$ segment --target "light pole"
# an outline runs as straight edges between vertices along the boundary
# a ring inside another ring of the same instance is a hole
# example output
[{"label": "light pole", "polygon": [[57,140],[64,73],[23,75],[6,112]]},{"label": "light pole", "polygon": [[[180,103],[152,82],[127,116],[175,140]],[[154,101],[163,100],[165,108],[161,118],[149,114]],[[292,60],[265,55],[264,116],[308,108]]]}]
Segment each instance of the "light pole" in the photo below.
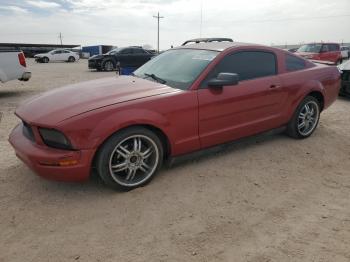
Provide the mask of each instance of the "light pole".
[{"label": "light pole", "polygon": [[157,33],[157,51],[159,54],[159,27],[160,19],[164,18],[164,17],[159,15],[159,11],[157,15],[158,16],[152,16],[157,19],[158,30]]}]

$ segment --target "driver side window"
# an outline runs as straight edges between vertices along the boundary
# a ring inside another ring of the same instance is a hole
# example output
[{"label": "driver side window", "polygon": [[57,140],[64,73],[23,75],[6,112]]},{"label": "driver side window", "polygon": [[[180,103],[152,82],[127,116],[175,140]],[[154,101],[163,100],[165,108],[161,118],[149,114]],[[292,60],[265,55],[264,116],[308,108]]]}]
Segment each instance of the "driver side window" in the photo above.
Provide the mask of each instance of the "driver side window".
[{"label": "driver side window", "polygon": [[274,53],[266,51],[240,51],[235,53],[229,54],[223,58],[215,68],[210,72],[205,80],[201,83],[201,88],[205,88],[208,86],[207,83],[210,79],[215,78],[220,73],[234,73],[238,74],[240,81],[255,79],[261,77],[271,76],[277,74],[277,66],[276,57]]},{"label": "driver side window", "polygon": [[323,45],[322,48],[321,52],[328,52],[329,50],[328,45]]}]

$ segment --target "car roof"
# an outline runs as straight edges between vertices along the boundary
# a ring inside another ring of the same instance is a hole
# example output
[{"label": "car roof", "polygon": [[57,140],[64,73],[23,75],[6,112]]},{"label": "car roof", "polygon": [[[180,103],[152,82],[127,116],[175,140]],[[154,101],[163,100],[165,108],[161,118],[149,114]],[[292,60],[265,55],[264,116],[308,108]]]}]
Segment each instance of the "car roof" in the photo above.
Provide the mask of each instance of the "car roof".
[{"label": "car roof", "polygon": [[72,50],[61,48],[56,48],[58,49],[54,49],[50,51],[59,51],[57,50],[62,51],[70,51]]},{"label": "car roof", "polygon": [[251,46],[259,46],[263,47],[263,45],[254,44],[250,43],[234,42],[207,42],[203,43],[200,43],[192,44],[176,47],[176,49],[200,49],[207,50],[218,51],[220,52],[230,48],[238,47]]}]

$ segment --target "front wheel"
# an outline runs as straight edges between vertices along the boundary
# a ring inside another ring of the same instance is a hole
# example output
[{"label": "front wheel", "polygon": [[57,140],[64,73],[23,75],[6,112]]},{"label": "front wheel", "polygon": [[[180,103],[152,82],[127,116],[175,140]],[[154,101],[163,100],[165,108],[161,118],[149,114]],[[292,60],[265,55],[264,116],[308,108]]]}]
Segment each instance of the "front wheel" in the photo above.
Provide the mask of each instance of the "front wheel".
[{"label": "front wheel", "polygon": [[163,148],[159,137],[149,130],[142,127],[132,127],[116,133],[105,142],[98,154],[97,159],[97,169],[100,176],[106,185],[118,190],[129,190],[146,184],[151,181],[151,180],[162,165],[163,155]]},{"label": "front wheel", "polygon": [[106,71],[110,71],[114,70],[114,66],[115,67],[113,62],[110,60],[106,60],[108,61],[105,61],[103,65],[103,69]]},{"label": "front wheel", "polygon": [[44,63],[48,63],[49,62],[49,58],[48,57],[44,57],[43,60]]},{"label": "front wheel", "polygon": [[320,106],[319,101],[315,98],[311,96],[307,96],[299,105],[294,114],[287,127],[287,134],[292,137],[301,139],[308,137],[313,133],[317,126],[319,121],[320,115]]},{"label": "front wheel", "polygon": [[71,55],[68,59],[68,62],[75,62],[76,59],[72,56]]}]

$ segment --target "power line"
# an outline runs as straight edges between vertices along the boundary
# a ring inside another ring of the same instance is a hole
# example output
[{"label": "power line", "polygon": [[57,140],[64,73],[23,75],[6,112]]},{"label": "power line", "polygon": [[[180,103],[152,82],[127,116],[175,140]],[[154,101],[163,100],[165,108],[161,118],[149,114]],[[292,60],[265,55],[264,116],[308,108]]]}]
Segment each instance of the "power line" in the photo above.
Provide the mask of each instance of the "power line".
[{"label": "power line", "polygon": [[256,23],[275,22],[292,21],[307,20],[324,19],[337,18],[346,17],[350,17],[350,14],[345,14],[341,15],[337,15],[325,16],[305,17],[285,18],[279,19],[270,19],[254,20],[248,21],[250,20],[236,20],[230,22],[232,23]]},{"label": "power line", "polygon": [[159,27],[160,19],[165,18],[163,17],[158,14],[160,13],[158,12],[157,16],[152,16],[157,19],[158,30],[157,33],[157,50],[159,54]]}]

